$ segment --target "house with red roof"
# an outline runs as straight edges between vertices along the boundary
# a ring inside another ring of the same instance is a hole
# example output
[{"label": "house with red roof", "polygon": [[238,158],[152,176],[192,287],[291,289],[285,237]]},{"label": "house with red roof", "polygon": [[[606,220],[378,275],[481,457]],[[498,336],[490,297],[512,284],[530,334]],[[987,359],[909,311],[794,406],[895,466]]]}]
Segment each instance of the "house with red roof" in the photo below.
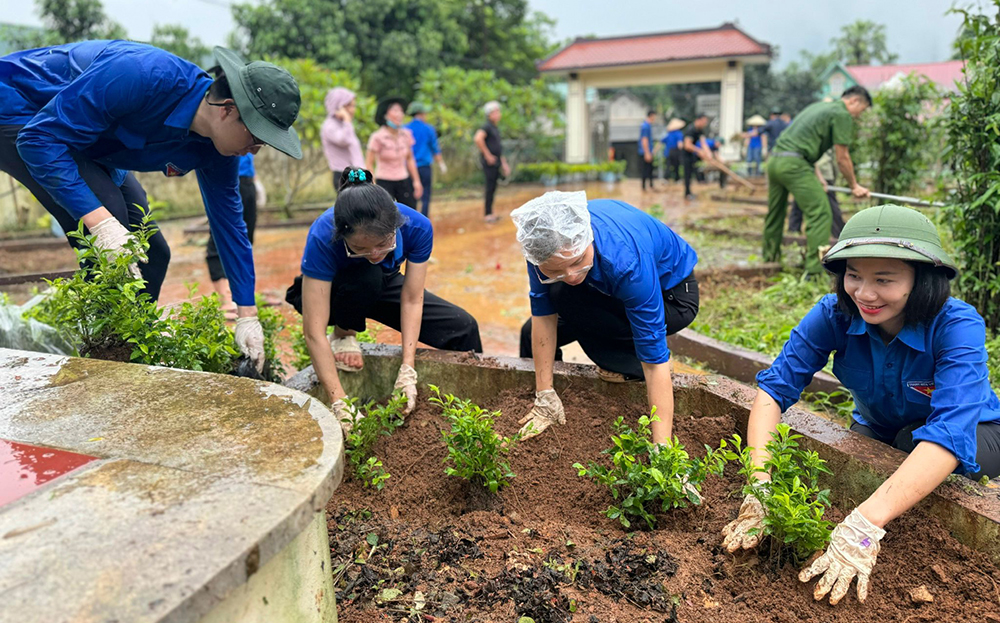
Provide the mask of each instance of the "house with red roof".
[{"label": "house with red roof", "polygon": [[847,89],[858,84],[873,92],[879,90],[882,86],[898,78],[914,73],[924,76],[936,84],[945,92],[953,92],[957,90],[956,83],[962,80],[965,60],[953,60],[942,62],[888,65],[844,65],[838,62],[830,65],[820,77],[821,86],[819,98],[837,97]]},{"label": "house with red roof", "polygon": [[771,46],[757,40],[731,22],[716,28],[632,35],[603,38],[579,38],[538,63],[539,72],[565,77],[568,88],[566,100],[566,161],[571,162],[588,162],[593,158],[586,92],[591,88],[622,88],[631,86],[709,82],[720,82],[719,134],[729,137],[742,130],[744,67],[749,64],[770,62]]}]

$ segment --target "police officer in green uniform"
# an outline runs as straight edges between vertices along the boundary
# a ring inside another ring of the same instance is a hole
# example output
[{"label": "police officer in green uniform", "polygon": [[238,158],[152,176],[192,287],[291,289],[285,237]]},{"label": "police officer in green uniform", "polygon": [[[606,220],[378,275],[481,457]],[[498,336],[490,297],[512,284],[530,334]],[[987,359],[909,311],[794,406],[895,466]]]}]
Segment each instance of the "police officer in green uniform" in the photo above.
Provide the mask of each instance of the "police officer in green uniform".
[{"label": "police officer in green uniform", "polygon": [[855,119],[871,105],[871,98],[867,90],[860,86],[854,86],[845,91],[839,100],[812,104],[803,110],[789,127],[779,136],[767,165],[769,185],[769,207],[765,222],[763,245],[764,261],[779,261],[789,192],[795,197],[805,217],[807,244],[805,263],[806,274],[822,274],[819,253],[820,246],[828,244],[831,228],[831,212],[822,176],[814,167],[822,154],[833,147],[837,164],[854,196],[860,198],[868,196],[869,190],[857,183],[848,147],[854,138]]}]

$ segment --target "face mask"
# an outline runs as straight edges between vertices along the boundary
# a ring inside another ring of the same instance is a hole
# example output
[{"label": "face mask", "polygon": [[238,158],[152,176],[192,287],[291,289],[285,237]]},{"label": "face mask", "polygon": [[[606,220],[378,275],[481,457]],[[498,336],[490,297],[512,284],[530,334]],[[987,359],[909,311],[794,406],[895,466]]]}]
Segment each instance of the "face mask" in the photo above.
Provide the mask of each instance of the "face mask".
[{"label": "face mask", "polygon": [[386,119],[386,125],[391,128],[394,129],[398,129],[400,126],[388,119]]}]

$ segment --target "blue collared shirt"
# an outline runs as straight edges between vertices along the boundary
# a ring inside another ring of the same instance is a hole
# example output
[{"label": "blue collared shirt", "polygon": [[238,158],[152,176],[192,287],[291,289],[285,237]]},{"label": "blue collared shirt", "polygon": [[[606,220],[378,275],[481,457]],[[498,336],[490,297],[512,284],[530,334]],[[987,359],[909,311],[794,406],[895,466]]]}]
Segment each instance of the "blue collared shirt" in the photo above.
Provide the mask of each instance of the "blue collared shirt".
[{"label": "blue collared shirt", "polygon": [[406,127],[411,131],[415,142],[412,148],[416,166],[430,166],[435,155],[441,152],[436,131],[433,126],[420,119],[413,119]]},{"label": "blue collared shirt", "polygon": [[640,156],[645,156],[645,151],[642,140],[645,137],[648,141],[650,151],[654,149],[654,145],[652,137],[652,125],[647,121],[643,121],[640,127],[640,136],[638,142],[638,151]]},{"label": "blue collared shirt", "polygon": [[[594,263],[582,284],[572,287],[592,287],[623,302],[632,331],[637,356],[642,363],[662,363],[670,360],[667,344],[663,291],[675,287],[691,274],[698,259],[695,250],[662,222],[624,202],[606,199],[588,201],[594,240]],[[544,316],[557,313],[549,297],[549,285],[542,284],[534,265],[527,263],[532,316]]]},{"label": "blue collared shirt", "polygon": [[[318,280],[332,282],[338,271],[351,263],[368,262],[367,258],[348,258],[344,240],[334,240],[335,230],[334,207],[331,207],[318,218],[310,228],[301,263],[301,270],[304,275]],[[402,204],[395,203],[405,222],[396,232],[396,249],[377,265],[386,273],[395,273],[405,260],[415,264],[427,262],[430,257],[433,245],[433,230],[430,220],[418,212]]]},{"label": "blue collared shirt", "polygon": [[855,398],[854,420],[871,428],[882,437],[891,439],[905,426],[919,422],[927,422],[914,431],[913,440],[937,443],[953,454],[960,463],[957,472],[978,473],[976,428],[979,423],[1000,420],[1000,402],[989,383],[985,345],[985,322],[972,306],[958,299],[950,298],[930,324],[908,325],[888,344],[884,343],[876,326],[867,324],[862,317],[849,317],[838,310],[836,295],[827,295],[800,321],[772,366],[756,375],[759,386],[779,403],[783,412],[795,403],[816,372],[823,368],[833,352],[833,373]]},{"label": "blue collared shirt", "polygon": [[252,253],[243,218],[238,186],[239,158],[220,155],[211,140],[188,131],[199,105],[213,79],[196,65],[152,46],[124,41],[89,41],[13,53],[0,59],[0,124],[24,124],[15,144],[30,173],[75,220],[102,205],[80,176],[70,152],[77,152],[110,168],[125,171],[161,171],[170,178],[196,171],[209,222],[237,305],[254,305],[254,270]]}]

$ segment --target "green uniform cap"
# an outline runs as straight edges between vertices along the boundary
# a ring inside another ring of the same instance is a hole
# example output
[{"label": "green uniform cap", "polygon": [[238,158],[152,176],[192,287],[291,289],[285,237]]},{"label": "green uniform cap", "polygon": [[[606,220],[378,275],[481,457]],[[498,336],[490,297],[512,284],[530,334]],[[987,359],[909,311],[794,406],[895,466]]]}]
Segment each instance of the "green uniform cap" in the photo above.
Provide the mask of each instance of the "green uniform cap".
[{"label": "green uniform cap", "polygon": [[291,126],[298,116],[301,100],[298,84],[288,71],[266,61],[256,61],[246,64],[236,53],[221,47],[214,47],[214,54],[226,77],[241,119],[253,136],[276,149],[296,159],[302,159],[301,143],[296,132]]},{"label": "green uniform cap", "polygon": [[823,264],[829,271],[831,262],[855,258],[887,258],[927,263],[946,268],[949,279],[954,279],[958,272],[954,263],[943,249],[937,229],[927,217],[913,209],[902,206],[889,204],[865,209],[858,213],[847,222],[837,242],[823,258]]},{"label": "green uniform cap", "polygon": [[411,116],[415,115],[429,112],[429,107],[422,102],[418,101],[413,101],[406,110],[406,114]]}]

